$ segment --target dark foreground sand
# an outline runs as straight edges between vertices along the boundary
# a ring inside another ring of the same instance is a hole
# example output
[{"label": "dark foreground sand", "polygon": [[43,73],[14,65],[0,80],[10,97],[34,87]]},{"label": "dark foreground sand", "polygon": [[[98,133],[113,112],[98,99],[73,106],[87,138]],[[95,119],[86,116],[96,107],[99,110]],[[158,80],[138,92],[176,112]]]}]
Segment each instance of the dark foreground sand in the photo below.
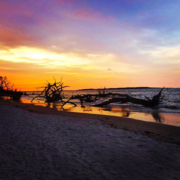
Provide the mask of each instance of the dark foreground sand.
[{"label": "dark foreground sand", "polygon": [[[179,136],[179,128],[171,126],[144,122],[131,119],[75,113],[59,112],[54,109],[39,107],[17,103],[9,104],[9,102],[0,101],[0,162],[1,166],[0,171],[0,179],[4,180],[23,179],[64,180],[84,179],[99,180],[121,180],[119,179],[130,180],[159,179],[161,180],[180,179],[180,155]],[[152,136],[158,140],[147,137]],[[174,142],[168,143],[162,141]]]}]

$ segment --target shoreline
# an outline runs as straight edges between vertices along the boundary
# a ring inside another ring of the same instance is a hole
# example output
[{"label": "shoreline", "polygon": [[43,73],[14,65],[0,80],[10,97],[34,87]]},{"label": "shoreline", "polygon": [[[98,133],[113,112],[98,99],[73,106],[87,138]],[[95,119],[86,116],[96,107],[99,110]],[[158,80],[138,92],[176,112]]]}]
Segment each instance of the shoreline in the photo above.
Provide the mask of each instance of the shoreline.
[{"label": "shoreline", "polygon": [[10,105],[27,110],[34,113],[45,114],[57,115],[69,117],[86,118],[93,119],[97,119],[113,128],[116,128],[134,132],[137,134],[142,134],[149,137],[153,138],[153,139],[165,142],[172,143],[179,145],[180,145],[180,127],[176,126],[169,125],[156,123],[157,122],[148,122],[140,120],[138,120],[130,118],[113,116],[103,115],[93,114],[74,112],[58,111],[57,109],[53,108],[39,106],[32,104],[24,104],[24,103],[7,100],[2,100],[1,98],[0,102],[0,106],[1,104],[6,105]]}]

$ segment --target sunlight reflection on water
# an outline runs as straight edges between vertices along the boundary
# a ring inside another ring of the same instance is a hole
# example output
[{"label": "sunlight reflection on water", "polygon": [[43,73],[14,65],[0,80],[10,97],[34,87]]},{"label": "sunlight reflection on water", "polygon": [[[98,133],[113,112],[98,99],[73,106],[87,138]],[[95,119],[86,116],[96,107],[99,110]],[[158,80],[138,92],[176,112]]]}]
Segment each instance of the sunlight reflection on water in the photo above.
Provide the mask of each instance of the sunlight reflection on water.
[{"label": "sunlight reflection on water", "polygon": [[[38,100],[33,103],[33,104],[37,106],[49,107],[50,108],[55,108],[59,111],[74,112],[92,114],[104,115],[113,116],[124,117],[128,118],[132,118],[137,120],[141,120],[143,121],[161,123],[176,126],[180,126],[180,115],[178,114],[162,113],[155,109],[155,110],[149,113],[147,112],[136,112],[132,111],[127,107],[125,106],[124,108],[120,107],[111,107],[111,106],[100,108],[101,107],[86,106],[83,108],[82,108],[79,103],[75,108],[75,106],[71,104],[66,104],[62,109],[62,103],[57,102],[55,103],[44,103],[44,101],[38,101]],[[30,100],[26,98],[22,98],[21,101],[23,103],[31,103]]]}]

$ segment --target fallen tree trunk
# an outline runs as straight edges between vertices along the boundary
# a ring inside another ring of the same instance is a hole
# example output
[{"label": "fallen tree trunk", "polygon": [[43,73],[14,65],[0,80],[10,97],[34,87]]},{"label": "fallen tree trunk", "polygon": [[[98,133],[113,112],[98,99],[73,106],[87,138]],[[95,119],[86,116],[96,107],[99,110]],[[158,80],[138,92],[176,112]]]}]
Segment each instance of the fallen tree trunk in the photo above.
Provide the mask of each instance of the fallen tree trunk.
[{"label": "fallen tree trunk", "polygon": [[[92,94],[80,95],[73,96],[66,102],[62,105],[63,107],[66,103],[70,103],[70,100],[74,99],[78,99],[80,101],[81,105],[81,107],[85,107],[83,103],[86,102],[96,102],[98,99],[108,97],[112,97],[112,98],[106,101],[99,104],[93,105],[91,106],[102,107],[112,103],[126,103],[130,102],[134,104],[139,104],[148,107],[153,107],[157,105],[161,102],[162,98],[162,90],[165,88],[162,88],[157,95],[153,96],[152,99],[149,98],[145,96],[145,98],[148,100],[142,99],[134,98],[128,95],[128,94],[110,93],[105,93],[105,91],[103,91],[103,93],[96,94]],[[114,96],[118,96],[119,97],[114,97]]]},{"label": "fallen tree trunk", "polygon": [[45,102],[49,102],[48,103],[52,102],[59,101],[62,103],[62,108],[65,104],[69,103],[75,105],[73,106],[78,106],[73,102],[70,100],[77,99],[80,101],[81,105],[81,107],[85,107],[84,104],[84,103],[89,102],[95,102],[100,99],[103,98],[112,98],[108,100],[99,104],[92,105],[92,106],[101,107],[105,106],[111,103],[127,103],[129,102],[135,104],[139,104],[148,107],[153,107],[157,105],[161,102],[162,98],[162,91],[164,88],[161,89],[158,94],[152,97],[152,99],[149,98],[145,96],[146,99],[140,99],[132,97],[127,94],[113,93],[106,93],[104,88],[102,92],[99,89],[98,94],[92,94],[78,95],[72,96],[66,101],[63,100],[64,96],[63,89],[68,86],[64,86],[62,82],[62,81],[58,82],[54,79],[56,81],[52,84],[48,83],[45,87],[40,87],[45,89],[37,96],[33,98],[31,102],[36,98],[38,97],[42,97],[45,98]]},{"label": "fallen tree trunk", "polygon": [[154,98],[150,99],[146,97],[147,100],[134,98],[126,94],[127,95],[120,95],[124,97],[121,97],[113,98],[109,100],[99,104],[93,105],[97,107],[102,107],[108,105],[108,104],[117,102],[122,103],[126,103],[130,102],[134,104],[138,104],[148,107],[152,107],[157,106],[161,102],[163,97],[162,96],[162,90],[165,88],[162,88],[158,94],[152,97]]}]

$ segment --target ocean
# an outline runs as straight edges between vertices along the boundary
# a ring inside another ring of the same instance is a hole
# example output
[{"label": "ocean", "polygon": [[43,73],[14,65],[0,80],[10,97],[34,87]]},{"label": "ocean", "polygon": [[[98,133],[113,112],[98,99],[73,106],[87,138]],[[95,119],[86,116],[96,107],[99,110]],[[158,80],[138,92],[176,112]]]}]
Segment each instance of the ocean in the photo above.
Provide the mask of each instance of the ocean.
[{"label": "ocean", "polygon": [[[51,108],[56,108],[60,111],[78,112],[96,114],[109,115],[132,118],[145,121],[148,121],[180,126],[180,88],[164,88],[162,93],[163,99],[161,103],[157,106],[152,108],[130,103],[123,104],[121,103],[112,103],[105,107],[101,108],[94,107],[90,106],[94,103],[84,103],[85,108],[81,108],[79,100],[72,100],[79,106],[75,107],[70,104],[66,104],[62,110],[61,106],[62,104],[59,102],[49,104],[45,103],[45,98],[36,98],[32,103],[36,105],[47,106]],[[135,98],[146,99],[145,96],[151,99],[155,95],[160,91],[160,88],[149,88],[145,89],[139,88],[141,89],[118,89],[106,90],[106,93],[114,93],[127,94]],[[96,90],[65,90],[64,93],[65,99],[67,99],[73,95],[81,94],[96,94],[99,92]],[[38,94],[41,92],[34,92],[30,91],[26,92],[28,96],[23,95],[21,99],[22,103],[30,103],[32,99],[35,95],[31,93]],[[101,99],[96,103],[99,103],[109,99],[107,97],[106,99]]]}]

